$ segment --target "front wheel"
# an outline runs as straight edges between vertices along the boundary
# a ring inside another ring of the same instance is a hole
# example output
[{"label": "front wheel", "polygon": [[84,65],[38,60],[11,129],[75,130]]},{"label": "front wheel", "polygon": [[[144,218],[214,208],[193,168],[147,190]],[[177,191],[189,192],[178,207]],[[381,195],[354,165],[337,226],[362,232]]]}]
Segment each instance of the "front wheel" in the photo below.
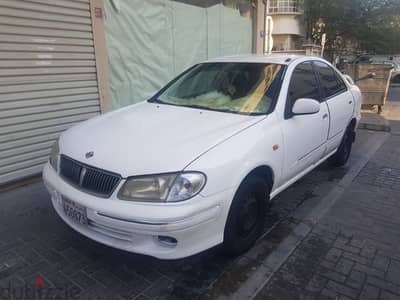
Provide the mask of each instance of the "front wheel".
[{"label": "front wheel", "polygon": [[354,130],[348,129],[347,129],[344,135],[341,143],[337,151],[329,160],[330,164],[334,166],[342,166],[346,164],[350,156],[353,142],[354,142],[355,134]]},{"label": "front wheel", "polygon": [[223,249],[226,254],[235,256],[243,253],[251,248],[263,231],[265,222],[269,198],[270,187],[263,178],[254,176],[244,180],[237,191],[232,203],[225,228]]}]

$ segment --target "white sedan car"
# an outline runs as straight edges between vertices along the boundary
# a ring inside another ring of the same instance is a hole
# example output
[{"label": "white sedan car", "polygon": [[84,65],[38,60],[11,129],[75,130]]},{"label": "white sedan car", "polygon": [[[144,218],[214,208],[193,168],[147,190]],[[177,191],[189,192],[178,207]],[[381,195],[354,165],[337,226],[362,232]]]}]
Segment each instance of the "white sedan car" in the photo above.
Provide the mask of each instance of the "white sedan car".
[{"label": "white sedan car", "polygon": [[358,88],[352,84],[328,62],[320,58],[291,56],[237,56],[217,59],[195,65],[168,84],[149,100],[98,117],[83,123],[63,133],[53,148],[49,162],[44,168],[43,177],[56,211],[67,224],[85,236],[112,247],[165,259],[174,259],[186,257],[222,243],[225,252],[235,255],[248,250],[256,241],[263,229],[269,202],[275,196],[327,159],[334,165],[344,165],[348,159],[355,136],[355,129],[360,118],[361,94]]}]

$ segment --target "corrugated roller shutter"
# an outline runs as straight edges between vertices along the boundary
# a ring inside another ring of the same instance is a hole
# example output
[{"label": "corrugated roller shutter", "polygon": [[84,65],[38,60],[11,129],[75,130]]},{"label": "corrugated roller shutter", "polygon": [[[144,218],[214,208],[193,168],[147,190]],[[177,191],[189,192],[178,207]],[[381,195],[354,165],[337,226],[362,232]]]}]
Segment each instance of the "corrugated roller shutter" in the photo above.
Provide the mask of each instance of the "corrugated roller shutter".
[{"label": "corrugated roller shutter", "polygon": [[48,158],[51,146],[62,131],[77,123],[99,114],[100,106],[91,16],[89,0],[0,0],[0,185],[15,180],[38,173]]}]

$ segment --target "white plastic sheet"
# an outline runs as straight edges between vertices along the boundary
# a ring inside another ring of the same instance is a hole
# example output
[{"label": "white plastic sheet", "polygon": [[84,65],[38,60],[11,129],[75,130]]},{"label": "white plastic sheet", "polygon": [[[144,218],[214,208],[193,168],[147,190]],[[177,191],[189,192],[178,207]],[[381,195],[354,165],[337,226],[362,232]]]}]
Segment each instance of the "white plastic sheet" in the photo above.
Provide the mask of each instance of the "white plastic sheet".
[{"label": "white plastic sheet", "polygon": [[205,8],[167,0],[117,0],[119,5],[119,13],[112,5],[111,0],[105,0],[106,18],[106,35],[110,67],[110,83],[113,100],[113,107],[118,108],[145,100],[152,96],[155,92],[175,76],[191,65],[218,56],[243,53],[250,53],[252,48],[252,20],[241,16],[238,10],[220,4]]}]

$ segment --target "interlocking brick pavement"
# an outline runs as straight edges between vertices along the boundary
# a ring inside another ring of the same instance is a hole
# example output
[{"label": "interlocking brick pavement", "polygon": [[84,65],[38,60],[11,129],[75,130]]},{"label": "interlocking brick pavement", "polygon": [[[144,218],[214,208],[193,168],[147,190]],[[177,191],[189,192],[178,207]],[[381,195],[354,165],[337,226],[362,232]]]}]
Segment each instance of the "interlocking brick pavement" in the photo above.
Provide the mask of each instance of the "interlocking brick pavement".
[{"label": "interlocking brick pavement", "polygon": [[[265,230],[267,243],[260,243],[257,247],[266,247],[257,252],[264,257],[243,256],[235,260],[221,256],[216,248],[196,256],[176,261],[161,261],[153,258],[112,249],[90,240],[73,231],[59,219],[51,206],[48,194],[40,182],[6,192],[0,192],[0,299],[91,299],[96,300],[129,299],[195,299],[206,292],[222,274],[234,274],[229,283],[236,286],[246,279],[248,268],[258,268],[257,262],[274,251],[274,249],[300,221],[290,215],[305,203],[307,208],[315,204],[331,190],[347,172],[347,168],[332,169],[323,165],[280,194],[273,203]],[[400,146],[370,164],[376,164],[381,172],[375,172],[374,165],[368,165],[363,172],[370,172],[356,180],[355,189],[348,194],[347,205],[335,207],[327,218],[313,230],[277,274],[263,294],[276,299],[293,299],[318,296],[328,298],[339,294],[342,299],[353,299],[357,290],[357,297],[363,291],[372,295],[377,288],[380,296],[390,299],[400,294],[397,269],[400,254],[391,244],[400,238],[396,228],[400,225],[395,176],[400,168],[398,161]],[[382,177],[395,180],[383,190],[377,185]],[[52,292],[51,297],[45,298],[37,293]],[[10,296],[10,290],[20,294]],[[396,146],[398,141],[388,142]],[[366,182],[377,182],[376,186]],[[236,270],[233,265],[242,267]]]},{"label": "interlocking brick pavement", "polygon": [[274,274],[269,282],[257,295],[255,299],[396,299],[400,299],[400,147],[400,136],[392,135],[360,173],[349,188],[326,215],[322,218],[279,270]]},{"label": "interlocking brick pavement", "polygon": [[[19,293],[16,298],[27,300],[47,299],[43,296],[21,294],[21,289],[27,288],[35,292],[39,290],[52,292],[50,299],[118,300],[145,299],[195,299],[206,291],[218,277],[230,267],[236,260],[220,255],[217,248],[187,259],[172,261],[161,261],[154,258],[129,253],[110,248],[90,240],[75,232],[62,222],[52,208],[48,194],[43,185],[39,182],[0,194],[0,299],[14,299],[9,297],[9,288]],[[279,222],[290,224],[296,221],[286,218],[303,203],[320,198],[337,183],[347,172],[346,168],[332,169],[326,166],[321,166],[279,196],[268,213],[268,220],[265,228],[272,245],[290,231],[290,227],[286,227],[286,231],[274,229]],[[38,287],[36,282],[39,277],[43,280],[43,287]]]}]

